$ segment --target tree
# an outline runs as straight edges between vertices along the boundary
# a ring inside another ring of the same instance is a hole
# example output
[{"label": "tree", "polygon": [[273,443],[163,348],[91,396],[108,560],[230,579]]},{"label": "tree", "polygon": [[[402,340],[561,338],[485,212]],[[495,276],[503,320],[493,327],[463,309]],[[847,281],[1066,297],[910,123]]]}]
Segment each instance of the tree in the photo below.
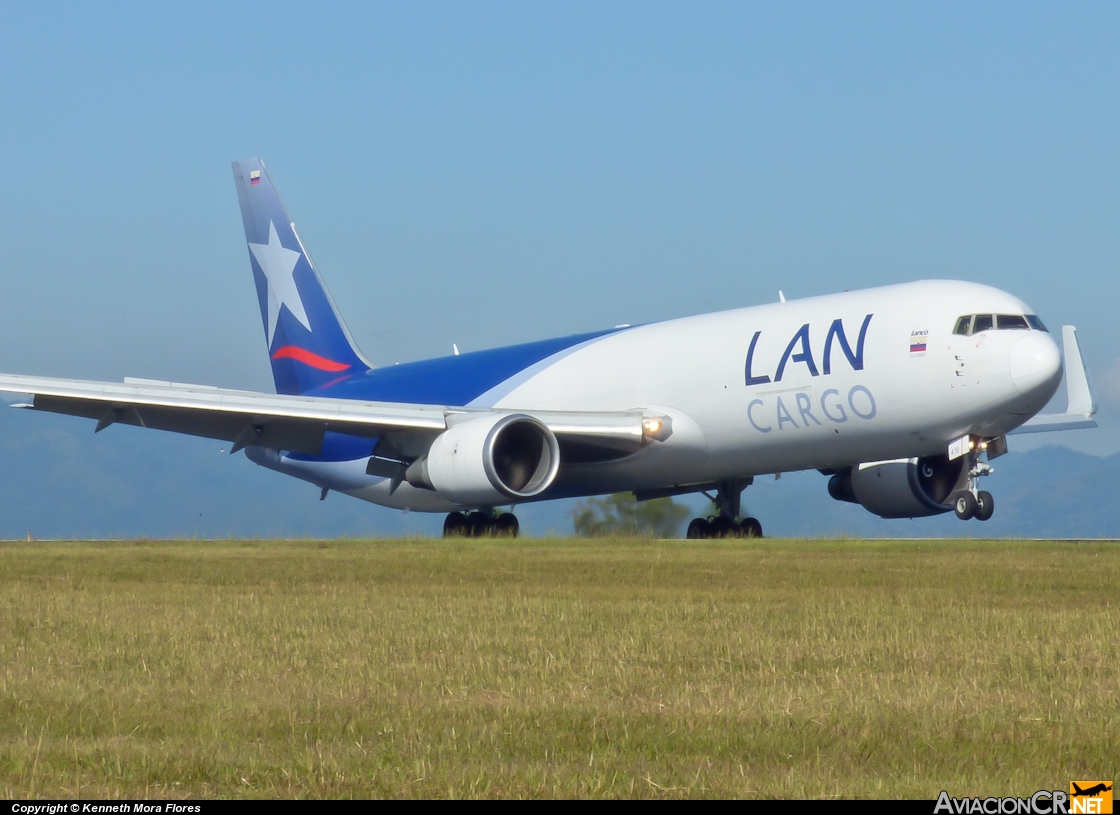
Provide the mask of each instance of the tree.
[{"label": "tree", "polygon": [[586,537],[601,537],[615,535],[626,535],[670,538],[679,537],[681,525],[691,513],[689,509],[667,497],[638,502],[632,493],[620,493],[600,498],[594,497],[579,501],[572,512],[575,534]]}]

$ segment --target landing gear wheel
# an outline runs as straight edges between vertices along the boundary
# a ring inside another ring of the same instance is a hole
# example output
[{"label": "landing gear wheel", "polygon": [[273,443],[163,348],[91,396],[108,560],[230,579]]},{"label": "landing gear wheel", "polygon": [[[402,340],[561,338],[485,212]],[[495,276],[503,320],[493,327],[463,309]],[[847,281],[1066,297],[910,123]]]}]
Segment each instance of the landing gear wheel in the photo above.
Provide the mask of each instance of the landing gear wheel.
[{"label": "landing gear wheel", "polygon": [[739,534],[745,538],[762,538],[763,536],[761,523],[755,518],[751,517],[746,517],[739,524]]},{"label": "landing gear wheel", "polygon": [[492,519],[487,515],[481,512],[473,512],[468,515],[469,532],[468,536],[474,538],[480,538],[492,535]]},{"label": "landing gear wheel", "polygon": [[725,538],[737,535],[738,528],[734,521],[723,516],[717,516],[709,521],[710,532],[708,537],[717,538]]},{"label": "landing gear wheel", "polygon": [[511,513],[504,513],[496,518],[493,523],[495,537],[516,538],[519,536],[519,522],[515,515]]},{"label": "landing gear wheel", "polygon": [[990,519],[994,512],[994,499],[990,492],[984,491],[979,491],[976,496],[978,505],[975,517],[982,522]]},{"label": "landing gear wheel", "polygon": [[968,520],[976,516],[979,506],[976,497],[970,492],[960,492],[954,502],[954,510],[958,518],[962,520]]},{"label": "landing gear wheel", "polygon": [[467,537],[470,529],[467,518],[462,512],[451,512],[445,519],[443,530],[443,537],[448,538]]},{"label": "landing gear wheel", "polygon": [[705,539],[711,537],[711,526],[707,519],[701,518],[694,518],[690,523],[687,529],[686,536],[687,539]]}]

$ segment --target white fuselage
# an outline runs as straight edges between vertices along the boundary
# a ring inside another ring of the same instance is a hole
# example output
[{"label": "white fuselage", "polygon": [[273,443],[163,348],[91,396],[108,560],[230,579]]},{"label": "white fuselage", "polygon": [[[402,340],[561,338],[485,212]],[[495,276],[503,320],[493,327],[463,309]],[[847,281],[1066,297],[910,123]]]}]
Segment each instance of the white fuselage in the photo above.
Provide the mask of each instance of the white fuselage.
[{"label": "white fuselage", "polygon": [[[837,468],[861,463],[944,453],[949,442],[966,434],[995,438],[1021,425],[1050,401],[1061,379],[1060,354],[1050,334],[1036,330],[988,330],[969,336],[952,333],[959,316],[977,313],[1023,315],[1034,313],[1018,298],[988,286],[956,281],[923,281],[738,309],[639,326],[608,335],[558,355],[491,390],[472,405],[514,411],[618,411],[640,409],[671,417],[671,436],[619,461],[566,467],[555,488],[539,498],[670,488],[785,471]],[[436,493],[403,485],[391,494],[387,480],[365,474],[365,462],[294,462],[281,457],[269,466],[379,504],[422,511],[446,511],[454,507]]]}]

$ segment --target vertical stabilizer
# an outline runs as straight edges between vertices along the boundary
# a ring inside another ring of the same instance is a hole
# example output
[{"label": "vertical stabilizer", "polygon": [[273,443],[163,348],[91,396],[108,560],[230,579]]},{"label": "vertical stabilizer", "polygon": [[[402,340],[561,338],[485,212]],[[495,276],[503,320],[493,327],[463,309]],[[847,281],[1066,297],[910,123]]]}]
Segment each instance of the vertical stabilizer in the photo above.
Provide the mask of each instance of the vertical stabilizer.
[{"label": "vertical stabilizer", "polygon": [[302,394],[355,374],[365,373],[371,367],[359,353],[261,160],[253,158],[232,163],[245,232],[277,393]]}]

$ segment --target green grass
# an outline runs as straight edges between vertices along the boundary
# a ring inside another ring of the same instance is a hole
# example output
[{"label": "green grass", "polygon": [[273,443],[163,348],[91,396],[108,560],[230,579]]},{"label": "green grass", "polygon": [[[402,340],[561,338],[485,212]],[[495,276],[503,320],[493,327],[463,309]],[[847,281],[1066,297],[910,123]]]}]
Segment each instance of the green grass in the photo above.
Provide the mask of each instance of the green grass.
[{"label": "green grass", "polygon": [[0,544],[0,796],[355,796],[651,796],[934,797],[943,787],[955,795],[1019,795],[1065,786],[1073,779],[1118,776],[1120,618],[1117,607],[1120,546],[1111,543],[782,541],[413,541]]}]

